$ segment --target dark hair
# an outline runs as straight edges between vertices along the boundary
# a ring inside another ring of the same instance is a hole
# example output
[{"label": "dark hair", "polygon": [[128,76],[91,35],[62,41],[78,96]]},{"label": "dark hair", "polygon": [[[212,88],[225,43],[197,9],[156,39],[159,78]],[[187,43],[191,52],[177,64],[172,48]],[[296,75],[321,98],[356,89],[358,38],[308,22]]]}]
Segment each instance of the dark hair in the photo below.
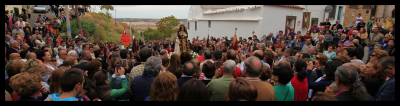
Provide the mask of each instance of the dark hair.
[{"label": "dark hair", "polygon": [[213,61],[221,60],[222,56],[222,52],[217,50],[218,51],[213,51],[213,55],[212,55],[216,60]]},{"label": "dark hair", "polygon": [[127,55],[129,51],[130,50],[124,49],[120,51],[120,56],[122,59],[126,59],[127,57]]},{"label": "dark hair", "polygon": [[302,53],[302,57],[303,59],[308,58],[310,58],[310,54],[308,53]]},{"label": "dark hair", "polygon": [[71,44],[69,44],[66,46],[68,50],[69,47],[73,47],[73,45]]},{"label": "dark hair", "polygon": [[62,92],[68,92],[73,91],[73,88],[74,90],[76,84],[81,83],[81,85],[84,80],[83,77],[84,79],[84,72],[80,69],[74,68],[70,68],[72,69],[67,70],[61,75],[60,80],[60,85]]},{"label": "dark hair", "polygon": [[210,101],[210,95],[206,86],[202,81],[194,79],[191,79],[183,84],[180,89],[178,94],[177,101]]},{"label": "dark hair", "polygon": [[81,42],[81,40],[77,39],[76,38],[75,43]]},{"label": "dark hair", "polygon": [[[184,63],[186,64],[183,65],[183,71],[182,69],[183,74],[190,76],[192,76],[194,74],[196,67],[195,69],[195,65],[192,61],[188,61]],[[192,68],[190,68],[189,69],[188,64],[192,64]]]},{"label": "dark hair", "polygon": [[25,59],[26,54],[29,52],[28,49],[25,49],[21,51],[20,54],[21,59]]},{"label": "dark hair", "polygon": [[191,61],[191,57],[189,53],[187,52],[182,52],[180,56],[181,64],[183,65],[185,62],[190,61]]},{"label": "dark hair", "polygon": [[307,62],[305,60],[301,59],[297,59],[294,65],[296,69],[296,70],[298,73],[297,72],[297,77],[299,81],[303,81],[306,77],[306,72]]},{"label": "dark hair", "polygon": [[236,53],[238,53],[234,50],[231,50],[227,51],[227,60],[235,60],[236,58]]},{"label": "dark hair", "polygon": [[263,57],[266,58],[266,61],[264,61],[270,65],[272,65],[274,60],[274,55],[272,51],[267,50],[268,51],[266,51],[263,53]]},{"label": "dark hair", "polygon": [[142,48],[139,52],[141,62],[145,62],[150,56],[151,58],[151,49],[147,47],[143,47],[145,48]]},{"label": "dark hair", "polygon": [[214,63],[210,61],[205,61],[207,62],[203,63],[202,69],[201,69],[204,74],[205,77],[208,78],[212,78],[215,74],[215,69],[216,71],[215,66],[215,64]]},{"label": "dark hair", "polygon": [[112,47],[112,51],[115,51],[120,48],[116,47],[114,47],[113,49]]},{"label": "dark hair", "polygon": [[167,57],[162,57],[162,65],[165,67],[167,67],[169,63],[169,58]]},{"label": "dark hair", "polygon": [[83,44],[82,47],[83,48],[87,47],[89,45],[87,44]]},{"label": "dark hair", "polygon": [[212,52],[210,50],[206,50],[205,52],[204,50],[204,55],[205,59],[211,59],[212,57]]},{"label": "dark hair", "polygon": [[96,58],[98,58],[102,51],[101,49],[96,49],[95,51],[94,49],[94,54]]},{"label": "dark hair", "polygon": [[348,56],[351,57],[353,57],[357,55],[356,53],[357,53],[355,49],[351,48],[348,48],[344,49],[348,52]]},{"label": "dark hair", "polygon": [[37,55],[37,59],[43,61],[44,61],[43,59],[43,55],[44,56],[47,54],[45,53],[49,51],[47,50],[42,50],[38,52]]},{"label": "dark hair", "polygon": [[231,49],[235,49],[235,47],[234,46],[230,46],[229,45],[228,50]]},{"label": "dark hair", "polygon": [[338,67],[342,65],[342,64],[337,61],[330,61],[326,63],[324,71],[325,71],[326,76],[324,80],[329,81],[335,81],[335,76],[334,74],[337,68]]},{"label": "dark hair", "polygon": [[95,59],[92,59],[91,61],[87,63],[87,69],[88,73],[87,73],[89,78],[92,79],[95,72],[96,73],[98,70],[99,72],[99,67],[103,66],[102,65],[102,64],[99,60]]},{"label": "dark hair", "polygon": [[383,57],[377,61],[377,65],[380,64],[381,64],[381,68],[386,68],[390,66],[394,68],[395,68],[395,57],[393,56],[386,56],[384,57]]},{"label": "dark hair", "polygon": [[329,44],[327,50],[329,47],[333,47],[332,48],[334,52],[336,47],[334,46],[336,45],[330,44]]},{"label": "dark hair", "polygon": [[258,59],[263,60],[264,59],[264,55],[263,54],[261,55],[256,53],[255,52],[253,56],[257,57]]},{"label": "dark hair", "polygon": [[288,64],[279,64],[273,67],[274,72],[273,70],[272,72],[272,75],[277,76],[279,77],[278,82],[283,84],[286,85],[293,77],[293,73],[294,73],[291,68]]}]

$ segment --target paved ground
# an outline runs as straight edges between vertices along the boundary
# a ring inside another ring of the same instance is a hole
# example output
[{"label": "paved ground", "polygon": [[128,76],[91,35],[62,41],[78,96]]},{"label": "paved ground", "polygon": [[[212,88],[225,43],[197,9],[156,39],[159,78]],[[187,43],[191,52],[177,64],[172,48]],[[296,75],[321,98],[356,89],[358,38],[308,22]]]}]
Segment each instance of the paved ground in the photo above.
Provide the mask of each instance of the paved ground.
[{"label": "paved ground", "polygon": [[39,14],[40,14],[43,18],[44,14],[46,14],[46,16],[50,18],[54,18],[55,17],[55,13],[47,12],[49,13],[34,13],[32,11],[31,16],[31,17],[32,18],[28,19],[27,20],[32,28],[33,26],[34,28],[34,24],[32,23],[36,23],[36,21],[38,17]]}]

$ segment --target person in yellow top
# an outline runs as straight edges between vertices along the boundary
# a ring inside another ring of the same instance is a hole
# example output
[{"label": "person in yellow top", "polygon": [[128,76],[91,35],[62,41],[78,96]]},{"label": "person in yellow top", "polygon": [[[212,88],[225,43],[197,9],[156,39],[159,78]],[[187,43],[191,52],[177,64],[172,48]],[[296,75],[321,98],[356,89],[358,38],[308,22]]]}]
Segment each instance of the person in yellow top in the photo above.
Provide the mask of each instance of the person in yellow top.
[{"label": "person in yellow top", "polygon": [[[383,21],[384,21],[385,27],[384,25],[385,30],[388,30],[390,26],[391,27],[392,27],[394,22],[394,19],[390,17],[388,16],[386,16]],[[387,20],[385,19],[389,17],[390,18],[388,22]]]},{"label": "person in yellow top", "polygon": [[360,34],[359,32],[356,36],[360,37],[361,39],[360,45],[361,44],[367,43],[366,42],[367,37],[368,39],[368,33],[367,33],[365,28],[360,28]]}]

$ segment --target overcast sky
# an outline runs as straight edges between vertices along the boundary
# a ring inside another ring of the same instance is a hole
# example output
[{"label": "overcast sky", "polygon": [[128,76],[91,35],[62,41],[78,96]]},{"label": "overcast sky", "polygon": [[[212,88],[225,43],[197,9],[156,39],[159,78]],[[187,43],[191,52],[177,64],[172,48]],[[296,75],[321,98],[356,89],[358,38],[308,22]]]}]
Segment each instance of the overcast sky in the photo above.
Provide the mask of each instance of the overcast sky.
[{"label": "overcast sky", "polygon": [[[114,6],[114,11],[110,11],[108,12],[112,14],[112,17],[123,18],[161,18],[173,15],[175,18],[180,19],[187,19],[188,15],[188,10],[189,12],[190,5],[111,5]],[[99,12],[103,10],[100,10],[99,5],[91,5],[92,8],[94,12]]]}]

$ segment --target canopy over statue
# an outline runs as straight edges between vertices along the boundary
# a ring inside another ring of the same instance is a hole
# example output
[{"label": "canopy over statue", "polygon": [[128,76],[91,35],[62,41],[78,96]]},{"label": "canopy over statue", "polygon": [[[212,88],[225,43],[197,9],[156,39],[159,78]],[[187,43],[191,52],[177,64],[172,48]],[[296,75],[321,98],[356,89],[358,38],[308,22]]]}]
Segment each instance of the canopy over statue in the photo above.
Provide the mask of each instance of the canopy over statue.
[{"label": "canopy over statue", "polygon": [[129,35],[126,30],[126,25],[124,25],[124,28],[123,33],[121,37],[121,42],[125,45],[123,46],[128,47],[129,43],[130,45],[131,39]]},{"label": "canopy over statue", "polygon": [[185,52],[190,50],[189,46],[188,45],[187,39],[188,37],[188,33],[186,27],[185,28],[184,24],[181,24],[177,33],[178,35],[179,40],[180,44],[179,45],[180,53]]}]

